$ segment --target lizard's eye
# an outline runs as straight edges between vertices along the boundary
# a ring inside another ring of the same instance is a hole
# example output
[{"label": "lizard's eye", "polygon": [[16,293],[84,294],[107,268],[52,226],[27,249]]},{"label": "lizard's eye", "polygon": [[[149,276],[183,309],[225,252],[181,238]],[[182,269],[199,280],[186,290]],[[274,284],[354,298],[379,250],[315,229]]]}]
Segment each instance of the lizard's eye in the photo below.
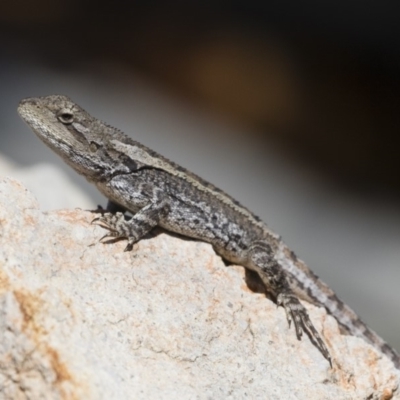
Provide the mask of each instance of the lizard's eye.
[{"label": "lizard's eye", "polygon": [[90,142],[89,147],[89,151],[93,153],[97,151],[99,147],[97,143],[93,142]]},{"label": "lizard's eye", "polygon": [[58,120],[64,124],[71,124],[73,121],[73,115],[70,111],[66,110],[62,110],[57,116]]}]

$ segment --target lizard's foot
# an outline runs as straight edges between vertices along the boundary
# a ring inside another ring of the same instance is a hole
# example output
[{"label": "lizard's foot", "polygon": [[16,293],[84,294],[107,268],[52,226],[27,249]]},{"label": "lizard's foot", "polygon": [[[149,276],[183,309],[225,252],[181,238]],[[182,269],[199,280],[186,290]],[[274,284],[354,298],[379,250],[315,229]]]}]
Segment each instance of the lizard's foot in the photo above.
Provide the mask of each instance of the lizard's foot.
[{"label": "lizard's foot", "polygon": [[128,243],[124,251],[132,250],[133,245],[138,239],[134,233],[130,224],[126,220],[124,214],[120,212],[114,213],[108,213],[104,214],[100,217],[95,218],[91,223],[102,227],[109,231],[98,241],[103,242],[106,238],[121,239],[125,238],[128,239]]},{"label": "lizard's foot", "polygon": [[[117,239],[124,238],[128,239],[128,243],[124,251],[128,251],[132,249],[133,245],[154,228],[159,222],[169,211],[169,205],[165,198],[161,197],[159,201],[150,203],[141,209],[128,220],[126,220],[123,213],[118,210],[125,210],[122,207],[111,203],[112,209],[110,213],[103,214],[101,217],[95,218],[92,222],[110,231],[100,239],[101,240],[107,237],[111,237]],[[117,210],[116,213],[112,210]]]},{"label": "lizard's foot", "polygon": [[314,341],[316,345],[323,355],[329,362],[332,368],[331,356],[328,349],[317,331],[311,321],[307,311],[294,294],[290,293],[282,293],[277,296],[277,304],[284,307],[289,325],[289,328],[292,320],[294,323],[297,339],[300,340],[304,331],[308,332],[312,341]]}]

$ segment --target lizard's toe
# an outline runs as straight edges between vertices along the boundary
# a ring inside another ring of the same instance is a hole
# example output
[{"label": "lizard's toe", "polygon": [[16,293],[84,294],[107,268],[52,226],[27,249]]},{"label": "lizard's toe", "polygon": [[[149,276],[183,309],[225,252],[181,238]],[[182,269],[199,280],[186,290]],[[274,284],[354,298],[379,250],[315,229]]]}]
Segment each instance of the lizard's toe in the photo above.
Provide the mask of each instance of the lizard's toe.
[{"label": "lizard's toe", "polygon": [[126,224],[125,223],[125,218],[123,214],[119,212],[115,213],[116,214],[109,213],[97,218],[93,219],[91,223],[102,227],[109,230],[107,234],[100,239],[100,241],[107,237],[112,237],[116,238],[123,237],[129,237],[128,233],[125,228]]},{"label": "lizard's toe", "polygon": [[303,332],[307,332],[312,340],[316,345],[323,355],[329,362],[332,367],[331,357],[328,349],[312,323],[307,311],[294,294],[290,293],[281,293],[277,298],[277,303],[284,307],[289,325],[290,327],[292,319],[293,320],[295,328],[297,339],[301,339]]},{"label": "lizard's toe", "polygon": [[94,219],[91,223],[100,226],[108,231],[99,241],[104,243],[106,239],[128,239],[128,243],[124,250],[124,251],[128,251],[132,250],[133,246],[139,239],[139,237],[135,231],[127,222],[123,213],[119,212],[115,213],[108,213]]}]

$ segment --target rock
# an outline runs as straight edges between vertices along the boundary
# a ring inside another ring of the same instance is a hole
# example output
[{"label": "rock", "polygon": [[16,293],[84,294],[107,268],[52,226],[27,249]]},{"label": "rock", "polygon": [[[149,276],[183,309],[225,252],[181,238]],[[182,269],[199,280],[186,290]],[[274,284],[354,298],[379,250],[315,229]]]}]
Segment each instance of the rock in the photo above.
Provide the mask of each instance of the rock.
[{"label": "rock", "polygon": [[336,321],[323,310],[306,304],[316,328],[322,332],[334,359],[333,370],[306,336],[300,342],[296,339],[293,329],[289,330],[284,311],[261,294],[251,292],[245,283],[243,267],[226,267],[208,244],[179,238],[165,233],[140,241],[131,252],[123,252],[125,243],[102,244],[97,241],[105,233],[100,227],[89,225],[94,214],[80,210],[40,211],[37,201],[19,182],[7,178],[0,181],[0,395],[4,399],[243,399],[400,399],[399,386],[400,374],[386,357],[358,338],[340,335]]},{"label": "rock", "polygon": [[48,210],[64,208],[70,208],[78,206],[84,209],[94,209],[94,203],[73,181],[60,169],[49,163],[41,163],[27,167],[20,166],[10,160],[2,154],[0,154],[0,176],[11,176],[21,181],[29,190],[33,192],[39,203],[42,210]]}]

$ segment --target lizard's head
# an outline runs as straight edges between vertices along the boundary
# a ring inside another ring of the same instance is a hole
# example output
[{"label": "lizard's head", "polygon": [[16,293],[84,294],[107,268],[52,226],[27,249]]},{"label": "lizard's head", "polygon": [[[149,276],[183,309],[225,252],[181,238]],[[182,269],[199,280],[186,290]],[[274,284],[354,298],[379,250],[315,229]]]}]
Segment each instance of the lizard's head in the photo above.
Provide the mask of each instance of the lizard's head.
[{"label": "lizard's head", "polygon": [[90,180],[106,179],[116,173],[125,173],[129,170],[123,160],[119,159],[120,155],[109,144],[117,131],[92,116],[66,96],[57,95],[45,96],[47,97],[28,98],[21,101],[18,107],[18,112],[22,118],[31,128],[43,142],[58,154],[79,173],[83,175]]}]

